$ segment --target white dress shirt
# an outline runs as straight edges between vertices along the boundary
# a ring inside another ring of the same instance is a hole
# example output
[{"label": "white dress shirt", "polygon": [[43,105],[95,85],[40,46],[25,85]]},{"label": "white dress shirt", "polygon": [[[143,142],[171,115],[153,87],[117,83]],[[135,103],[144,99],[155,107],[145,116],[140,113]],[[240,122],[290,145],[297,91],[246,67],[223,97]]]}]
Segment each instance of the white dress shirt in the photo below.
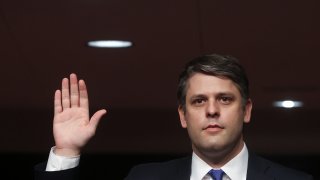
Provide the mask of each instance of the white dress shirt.
[{"label": "white dress shirt", "polygon": [[52,147],[50,151],[50,152],[46,168],[46,171],[57,171],[69,169],[73,168],[79,165],[80,158],[80,154],[79,156],[70,157],[66,157],[57,155],[54,153],[54,148],[56,147]]},{"label": "white dress shirt", "polygon": [[[223,180],[246,180],[248,161],[248,151],[246,146],[245,143],[240,153],[223,166],[221,168],[225,173],[223,176]],[[200,158],[194,153],[193,152],[192,158],[191,173],[190,180],[213,180],[210,175],[206,174],[213,168],[210,166]]]}]

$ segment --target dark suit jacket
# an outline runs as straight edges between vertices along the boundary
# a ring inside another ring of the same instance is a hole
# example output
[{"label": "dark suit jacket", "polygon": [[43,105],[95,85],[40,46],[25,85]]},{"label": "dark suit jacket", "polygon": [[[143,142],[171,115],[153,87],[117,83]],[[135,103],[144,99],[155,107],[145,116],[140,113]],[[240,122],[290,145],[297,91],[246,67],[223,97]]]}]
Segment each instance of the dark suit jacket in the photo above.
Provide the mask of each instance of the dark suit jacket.
[{"label": "dark suit jacket", "polygon": [[[191,156],[186,158],[177,159],[166,162],[158,163],[154,163],[144,164],[133,167],[128,175],[125,180],[190,180],[191,168]],[[309,175],[302,172],[287,168],[281,165],[272,162],[250,153],[249,158],[247,176],[247,180],[313,180],[312,176]],[[36,166],[35,177],[36,180],[74,180],[78,179],[79,168],[75,168],[67,170],[56,172],[43,172],[44,164],[40,165]]]},{"label": "dark suit jacket", "polygon": [[[178,159],[163,163],[156,163],[140,165],[137,166],[132,169],[126,179],[127,180],[139,180],[143,179],[150,180],[170,180],[168,179],[190,180],[191,168],[191,156],[186,158]],[[309,180],[313,179],[311,176],[302,172],[287,168],[281,165],[272,162],[250,153],[249,156],[247,176],[247,180]]]}]

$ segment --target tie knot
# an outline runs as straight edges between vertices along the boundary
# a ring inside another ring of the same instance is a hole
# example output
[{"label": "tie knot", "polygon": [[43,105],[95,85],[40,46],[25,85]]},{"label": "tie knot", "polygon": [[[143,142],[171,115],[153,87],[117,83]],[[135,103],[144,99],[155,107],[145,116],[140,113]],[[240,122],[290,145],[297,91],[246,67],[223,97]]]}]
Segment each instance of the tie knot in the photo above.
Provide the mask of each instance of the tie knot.
[{"label": "tie knot", "polygon": [[207,173],[215,180],[222,180],[222,177],[224,173],[224,171],[220,169],[216,170],[212,169]]}]

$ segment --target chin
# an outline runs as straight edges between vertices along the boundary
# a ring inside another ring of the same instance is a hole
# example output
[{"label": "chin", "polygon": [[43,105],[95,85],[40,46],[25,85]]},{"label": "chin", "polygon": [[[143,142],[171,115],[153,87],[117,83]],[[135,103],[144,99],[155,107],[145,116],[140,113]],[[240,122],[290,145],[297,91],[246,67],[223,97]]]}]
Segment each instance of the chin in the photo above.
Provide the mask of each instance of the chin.
[{"label": "chin", "polygon": [[227,147],[223,144],[215,142],[216,143],[207,143],[203,145],[202,145],[200,149],[203,151],[208,152],[220,152],[225,150],[226,148]]}]

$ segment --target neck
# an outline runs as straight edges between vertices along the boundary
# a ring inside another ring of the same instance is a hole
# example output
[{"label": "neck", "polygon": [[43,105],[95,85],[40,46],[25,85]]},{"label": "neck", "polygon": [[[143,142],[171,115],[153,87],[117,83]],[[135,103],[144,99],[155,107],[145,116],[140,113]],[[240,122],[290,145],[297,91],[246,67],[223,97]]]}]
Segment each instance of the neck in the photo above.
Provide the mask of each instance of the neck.
[{"label": "neck", "polygon": [[244,143],[242,137],[241,137],[237,143],[233,146],[224,148],[225,149],[217,151],[211,150],[199,151],[198,149],[193,147],[194,152],[204,161],[213,168],[220,168],[223,166],[240,153],[244,145]]}]

